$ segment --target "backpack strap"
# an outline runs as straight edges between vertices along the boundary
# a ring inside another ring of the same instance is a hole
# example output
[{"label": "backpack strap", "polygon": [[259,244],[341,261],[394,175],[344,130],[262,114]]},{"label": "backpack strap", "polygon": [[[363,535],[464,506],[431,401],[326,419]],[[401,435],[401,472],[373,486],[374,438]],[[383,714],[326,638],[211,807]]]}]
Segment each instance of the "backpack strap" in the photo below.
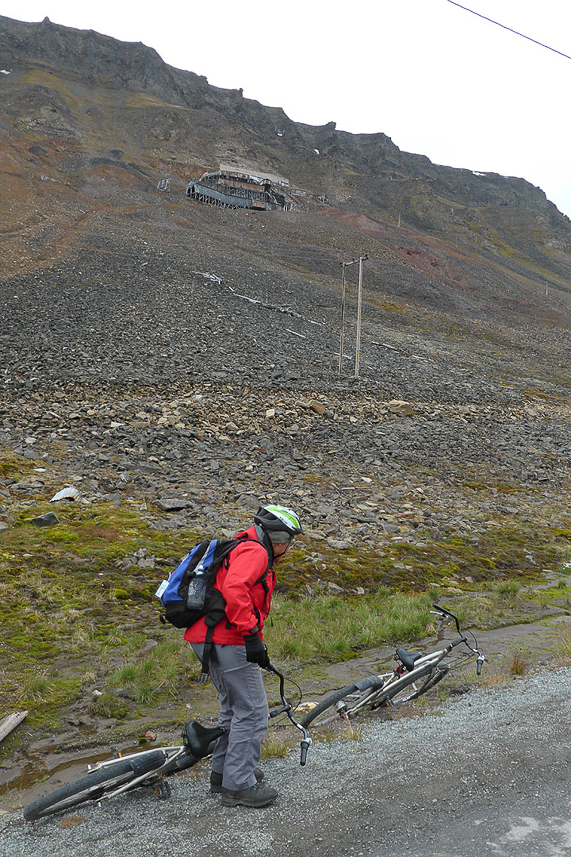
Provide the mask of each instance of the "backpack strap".
[{"label": "backpack strap", "polygon": [[[274,557],[273,548],[271,541],[267,535],[260,526],[256,523],[256,532],[262,545],[265,549],[268,555],[268,562],[264,571],[260,577],[254,582],[254,586],[260,584],[261,584],[264,590],[266,601],[269,596],[269,587],[267,581],[267,574],[273,562]],[[260,618],[258,614],[258,622]]]},{"label": "backpack strap", "polygon": [[225,617],[225,601],[221,593],[217,590],[213,589],[210,598],[208,611],[204,618],[205,625],[207,626],[202,659],[201,658],[202,669],[198,680],[200,684],[204,684],[208,681],[209,675],[209,670],[212,647],[212,639],[215,626]]},{"label": "backpack strap", "polygon": [[214,629],[214,625],[209,625],[207,629],[204,645],[201,663],[202,667],[198,680],[199,684],[206,684],[209,678],[210,660],[212,645],[212,638]]}]

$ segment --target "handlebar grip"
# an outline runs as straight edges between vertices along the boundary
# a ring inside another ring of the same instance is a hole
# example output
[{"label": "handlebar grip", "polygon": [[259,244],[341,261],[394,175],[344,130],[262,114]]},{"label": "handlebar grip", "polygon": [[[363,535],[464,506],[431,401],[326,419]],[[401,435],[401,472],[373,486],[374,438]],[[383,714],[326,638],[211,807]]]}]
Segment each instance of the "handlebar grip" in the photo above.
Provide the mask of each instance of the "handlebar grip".
[{"label": "handlebar grip", "polygon": [[477,675],[480,676],[481,674],[484,661],[484,657],[478,657],[477,662]]},{"label": "handlebar grip", "polygon": [[308,750],[310,745],[310,741],[306,740],[302,740],[301,745],[300,765],[304,767],[306,763]]}]

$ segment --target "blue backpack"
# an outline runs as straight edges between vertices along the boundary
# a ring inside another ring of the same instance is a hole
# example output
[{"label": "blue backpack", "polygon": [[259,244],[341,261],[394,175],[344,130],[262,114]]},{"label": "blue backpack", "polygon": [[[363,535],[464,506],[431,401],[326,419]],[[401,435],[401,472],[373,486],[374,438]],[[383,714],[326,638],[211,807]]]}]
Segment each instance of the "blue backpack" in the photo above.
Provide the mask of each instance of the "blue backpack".
[{"label": "blue backpack", "polygon": [[[169,623],[178,628],[187,628],[204,617],[207,628],[200,681],[205,682],[208,677],[210,653],[214,628],[225,616],[225,600],[221,592],[214,588],[217,574],[223,563],[227,565],[229,555],[234,548],[246,541],[254,542],[267,549],[261,541],[245,537],[235,539],[206,539],[195,545],[169,576],[168,580],[163,580],[156,593],[166,612],[159,618],[163,624]],[[258,582],[264,584],[271,560],[268,552],[268,565]]]}]

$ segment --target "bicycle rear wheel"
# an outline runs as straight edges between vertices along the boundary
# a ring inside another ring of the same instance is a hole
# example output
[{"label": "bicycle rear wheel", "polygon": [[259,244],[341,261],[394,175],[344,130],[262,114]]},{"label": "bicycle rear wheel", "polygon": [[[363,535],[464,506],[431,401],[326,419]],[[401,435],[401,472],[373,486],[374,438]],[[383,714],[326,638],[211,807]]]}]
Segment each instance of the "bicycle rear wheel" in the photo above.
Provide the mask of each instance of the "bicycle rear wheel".
[{"label": "bicycle rear wheel", "polygon": [[138,777],[146,771],[150,771],[160,768],[164,762],[165,756],[164,752],[159,750],[150,752],[148,758],[143,760],[139,764],[135,764],[130,760],[118,760],[114,763],[95,769],[77,781],[65,785],[48,794],[41,797],[24,808],[23,815],[26,820],[32,821],[72,807],[89,800],[98,800],[107,791],[125,784]]}]

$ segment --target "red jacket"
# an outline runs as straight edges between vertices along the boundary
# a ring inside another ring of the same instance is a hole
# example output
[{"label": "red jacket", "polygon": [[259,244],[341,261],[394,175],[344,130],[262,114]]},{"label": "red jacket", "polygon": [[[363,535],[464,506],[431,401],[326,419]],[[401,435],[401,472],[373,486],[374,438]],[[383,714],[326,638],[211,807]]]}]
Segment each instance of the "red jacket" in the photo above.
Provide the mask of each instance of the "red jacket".
[{"label": "red jacket", "polygon": [[[240,534],[236,537],[245,536],[258,542],[247,541],[232,550],[228,558],[228,566],[224,562],[217,575],[215,586],[222,594],[226,602],[226,617],[214,627],[212,642],[219,644],[243,645],[245,635],[257,625],[261,639],[264,620],[269,613],[276,578],[273,569],[269,568],[263,582],[261,580],[270,560],[267,549],[259,542],[255,525]],[[204,642],[207,629],[203,618],[185,630],[184,640],[192,643]]]}]

